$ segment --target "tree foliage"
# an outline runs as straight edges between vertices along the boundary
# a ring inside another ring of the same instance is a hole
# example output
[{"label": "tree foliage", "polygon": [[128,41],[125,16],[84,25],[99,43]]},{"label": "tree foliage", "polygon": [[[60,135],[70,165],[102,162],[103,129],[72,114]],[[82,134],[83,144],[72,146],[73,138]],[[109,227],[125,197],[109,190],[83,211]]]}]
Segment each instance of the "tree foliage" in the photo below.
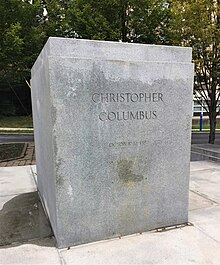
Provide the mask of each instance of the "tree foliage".
[{"label": "tree foliage", "polygon": [[30,69],[40,50],[46,38],[45,32],[43,31],[41,26],[39,22],[39,16],[42,15],[43,10],[40,1],[36,1],[32,4],[26,0],[21,1],[15,0],[0,0],[0,11],[1,15],[0,26],[1,29],[0,34],[0,80],[5,79],[20,82],[20,80],[26,78],[30,76]]},{"label": "tree foliage", "polygon": [[172,16],[170,22],[170,38],[171,42],[178,45],[191,46],[193,49],[193,59],[195,63],[195,74],[196,74],[194,86],[194,94],[198,101],[207,111],[209,115],[210,125],[210,131],[209,142],[214,143],[215,139],[216,119],[220,109],[220,85],[219,81],[220,75],[220,32],[219,9],[219,0],[201,0],[193,1],[189,0],[185,1],[181,0],[182,1],[170,1],[171,7],[170,7]]},{"label": "tree foliage", "polygon": [[164,33],[168,19],[168,11],[163,1],[153,0],[86,0],[4,0],[0,0],[0,7],[1,16],[0,25],[0,79],[7,78],[8,80],[19,81],[30,76],[30,69],[43,46],[49,36],[69,37],[78,38],[104,40],[120,41],[159,44],[166,43],[166,37]]},{"label": "tree foliage", "polygon": [[128,33],[127,40],[130,41],[140,43],[163,44],[167,43],[166,33],[166,29],[168,24],[169,18],[169,11],[168,7],[165,3],[161,1],[143,0],[134,0],[131,5],[130,15],[128,18]]},{"label": "tree foliage", "polygon": [[145,43],[165,43],[165,35],[163,29],[166,27],[169,15],[169,10],[163,1],[153,0],[133,0],[129,1],[125,0],[75,0],[65,1],[50,0],[44,1],[44,5],[48,13],[46,21],[47,25],[50,29],[48,33],[50,35],[89,39],[108,40]]},{"label": "tree foliage", "polygon": [[112,1],[108,0],[102,1],[100,0],[96,1],[92,0],[88,1],[83,0],[79,1],[69,1],[71,2],[67,11],[66,16],[68,23],[69,27],[69,31],[72,37],[88,39],[107,40],[119,40],[119,26],[120,26],[119,22],[118,1],[114,0]]},{"label": "tree foliage", "polygon": [[70,1],[71,3],[68,10],[67,15],[69,19],[69,25],[74,37],[93,39],[109,40],[144,43],[161,43],[165,42],[165,36],[163,30],[167,23],[169,11],[164,4],[163,1],[151,0],[133,0],[129,1],[125,0],[106,0],[104,1],[100,0],[96,1],[92,0],[89,1],[81,0],[79,1]]}]

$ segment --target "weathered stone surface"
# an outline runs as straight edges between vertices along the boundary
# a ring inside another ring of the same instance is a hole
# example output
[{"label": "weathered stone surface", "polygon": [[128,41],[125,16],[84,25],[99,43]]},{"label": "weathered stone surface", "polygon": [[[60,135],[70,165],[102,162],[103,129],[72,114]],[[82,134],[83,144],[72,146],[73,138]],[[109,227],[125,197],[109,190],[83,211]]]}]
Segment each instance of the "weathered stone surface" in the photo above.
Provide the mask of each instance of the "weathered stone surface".
[{"label": "weathered stone surface", "polygon": [[32,69],[32,93],[38,180],[38,187],[49,216],[59,247],[65,247],[108,238],[145,231],[164,226],[184,223],[188,221],[188,194],[192,97],[193,64],[191,62],[191,49],[187,48],[147,45],[54,38],[50,38],[41,53]]}]

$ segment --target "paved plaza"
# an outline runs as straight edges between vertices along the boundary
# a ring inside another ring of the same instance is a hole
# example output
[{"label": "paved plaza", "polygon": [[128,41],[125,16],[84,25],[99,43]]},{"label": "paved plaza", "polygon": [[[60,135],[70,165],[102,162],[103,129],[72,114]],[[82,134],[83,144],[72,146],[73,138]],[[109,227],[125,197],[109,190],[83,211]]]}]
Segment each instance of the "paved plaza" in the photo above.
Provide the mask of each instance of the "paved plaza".
[{"label": "paved plaza", "polygon": [[[36,166],[4,167],[0,168],[0,220],[1,226],[0,233],[0,238],[5,235],[6,231],[10,231],[10,237],[4,238],[9,244],[0,246],[0,264],[52,264],[91,265],[95,264],[110,265],[116,265],[127,264],[134,265],[143,264],[168,265],[172,264],[183,265],[191,264],[206,265],[216,265],[220,264],[220,229],[219,225],[220,215],[220,164],[204,161],[198,162],[191,162],[190,201],[189,222],[188,226],[171,227],[164,230],[157,230],[140,234],[109,240],[73,247],[69,249],[57,249],[55,240],[49,226],[48,221],[43,212],[37,196],[36,187]],[[9,243],[11,239],[15,240],[18,243]],[[24,226],[23,220],[27,220]],[[12,220],[16,216],[16,221]]]}]

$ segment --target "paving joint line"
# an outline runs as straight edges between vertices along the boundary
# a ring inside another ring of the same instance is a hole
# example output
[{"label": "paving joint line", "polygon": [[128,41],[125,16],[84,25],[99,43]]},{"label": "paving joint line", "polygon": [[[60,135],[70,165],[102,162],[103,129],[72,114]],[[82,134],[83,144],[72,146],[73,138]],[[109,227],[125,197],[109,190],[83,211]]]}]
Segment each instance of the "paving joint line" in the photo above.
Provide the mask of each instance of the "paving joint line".
[{"label": "paving joint line", "polygon": [[212,204],[213,202],[216,207],[217,205],[218,207],[219,203],[215,201],[212,199],[211,199],[206,195],[198,191],[195,191],[190,189],[191,193],[192,191],[193,193],[198,195],[204,198],[205,199],[206,199],[212,202]]},{"label": "paving joint line", "polygon": [[164,232],[171,231],[169,230],[179,229],[189,226],[193,226],[193,224],[189,222],[188,222],[186,223],[185,223],[177,225],[168,226],[159,228],[152,230],[150,231],[160,232],[158,233]]},{"label": "paving joint line", "polygon": [[208,234],[208,233],[203,230],[202,229],[199,225],[195,224],[193,226],[198,230],[203,233],[203,234],[217,243],[220,244],[220,242]]},{"label": "paving joint line", "polygon": [[58,254],[61,264],[61,265],[65,265],[68,263],[66,263],[64,258],[62,254],[62,250],[61,252],[56,246],[56,250]]}]

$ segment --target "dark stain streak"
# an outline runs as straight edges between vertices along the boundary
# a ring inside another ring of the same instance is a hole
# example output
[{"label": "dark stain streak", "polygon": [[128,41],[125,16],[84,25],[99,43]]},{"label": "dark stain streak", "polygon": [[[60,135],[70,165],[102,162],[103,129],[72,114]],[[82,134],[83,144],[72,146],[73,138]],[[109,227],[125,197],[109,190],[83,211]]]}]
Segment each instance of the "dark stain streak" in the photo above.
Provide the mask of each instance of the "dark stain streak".
[{"label": "dark stain streak", "polygon": [[131,160],[121,160],[117,162],[117,169],[119,176],[120,179],[125,182],[135,182],[142,181],[144,177],[142,175],[138,175],[133,173],[133,168],[134,162]]},{"label": "dark stain streak", "polygon": [[62,171],[59,169],[61,169],[62,161],[61,159],[58,159],[56,167],[57,176],[56,177],[56,182],[57,186],[63,186],[64,184],[64,179],[65,179],[63,175],[58,172]]}]

